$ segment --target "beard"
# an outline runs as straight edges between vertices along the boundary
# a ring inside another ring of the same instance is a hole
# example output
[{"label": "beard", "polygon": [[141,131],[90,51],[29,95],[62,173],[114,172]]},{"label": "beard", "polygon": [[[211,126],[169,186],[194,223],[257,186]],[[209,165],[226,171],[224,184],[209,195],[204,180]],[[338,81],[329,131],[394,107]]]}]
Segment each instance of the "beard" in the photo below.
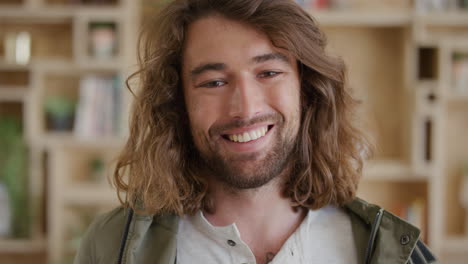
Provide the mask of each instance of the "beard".
[{"label": "beard", "polygon": [[273,142],[273,146],[270,147],[267,153],[252,153],[229,156],[223,153],[219,144],[214,143],[210,145],[209,150],[203,152],[198,150],[200,158],[204,168],[209,170],[210,174],[230,189],[238,190],[255,189],[263,186],[275,179],[290,165],[292,155],[295,148],[297,136],[297,129],[291,129],[294,131],[287,131],[283,117],[277,114],[267,116],[253,119],[247,122],[238,120],[228,124],[214,128],[210,134],[215,134],[227,128],[234,128],[251,125],[259,122],[271,120],[275,121],[275,132]]}]

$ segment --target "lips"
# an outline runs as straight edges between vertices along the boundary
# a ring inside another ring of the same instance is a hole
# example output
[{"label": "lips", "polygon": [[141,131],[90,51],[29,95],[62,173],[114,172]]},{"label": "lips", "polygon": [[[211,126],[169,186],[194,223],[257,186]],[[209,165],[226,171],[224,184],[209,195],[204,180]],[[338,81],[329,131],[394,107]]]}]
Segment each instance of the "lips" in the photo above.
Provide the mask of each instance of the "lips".
[{"label": "lips", "polygon": [[209,134],[213,137],[220,137],[227,141],[232,148],[235,145],[250,145],[257,142],[264,141],[263,138],[268,136],[270,130],[274,128],[277,124],[281,124],[283,121],[282,116],[278,114],[270,114],[257,117],[250,120],[234,120],[228,123],[218,125],[214,126],[210,129]]}]

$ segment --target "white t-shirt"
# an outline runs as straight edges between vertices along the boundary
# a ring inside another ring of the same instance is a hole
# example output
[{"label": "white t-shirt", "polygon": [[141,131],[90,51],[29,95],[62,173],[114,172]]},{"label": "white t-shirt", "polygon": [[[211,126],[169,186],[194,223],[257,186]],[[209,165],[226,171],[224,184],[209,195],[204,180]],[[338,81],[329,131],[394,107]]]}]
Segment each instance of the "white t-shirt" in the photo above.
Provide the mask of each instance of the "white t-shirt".
[{"label": "white t-shirt", "polygon": [[[294,233],[290,236],[270,263],[275,264],[309,264],[313,263],[342,264],[357,264],[356,248],[354,243],[350,218],[344,210],[336,207],[329,206],[318,210],[310,210],[303,221]],[[242,241],[239,231],[234,223],[230,225],[219,227],[211,225],[200,210],[195,216],[183,216],[179,223],[179,229],[177,243],[177,264],[184,264],[198,263],[209,264],[229,263],[236,264],[256,264],[255,256],[247,245]]]}]

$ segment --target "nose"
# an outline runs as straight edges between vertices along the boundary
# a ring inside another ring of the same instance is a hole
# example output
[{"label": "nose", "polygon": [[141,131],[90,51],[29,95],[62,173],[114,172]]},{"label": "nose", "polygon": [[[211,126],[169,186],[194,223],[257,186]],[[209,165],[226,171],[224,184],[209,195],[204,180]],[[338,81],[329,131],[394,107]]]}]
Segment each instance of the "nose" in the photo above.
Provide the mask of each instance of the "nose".
[{"label": "nose", "polygon": [[251,118],[261,113],[262,109],[262,105],[263,99],[261,87],[255,82],[257,81],[251,79],[246,76],[236,78],[233,88],[232,94],[229,101],[229,113],[231,118],[246,119]]}]

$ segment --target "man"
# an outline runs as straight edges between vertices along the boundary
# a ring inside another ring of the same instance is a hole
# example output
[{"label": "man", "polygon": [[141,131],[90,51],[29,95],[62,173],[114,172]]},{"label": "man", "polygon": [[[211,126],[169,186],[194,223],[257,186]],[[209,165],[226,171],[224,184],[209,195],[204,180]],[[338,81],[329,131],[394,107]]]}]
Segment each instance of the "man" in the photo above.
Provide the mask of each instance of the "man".
[{"label": "man", "polygon": [[419,230],[378,207],[354,198],[367,145],[360,132],[350,122],[354,102],[345,87],[345,68],[343,62],[325,54],[325,37],[306,12],[290,0],[177,0],[169,4],[142,35],[139,77],[141,86],[135,98],[129,140],[119,159],[114,180],[124,206],[96,220],[84,238],[75,263],[211,263],[435,263],[434,257],[419,240]]}]

